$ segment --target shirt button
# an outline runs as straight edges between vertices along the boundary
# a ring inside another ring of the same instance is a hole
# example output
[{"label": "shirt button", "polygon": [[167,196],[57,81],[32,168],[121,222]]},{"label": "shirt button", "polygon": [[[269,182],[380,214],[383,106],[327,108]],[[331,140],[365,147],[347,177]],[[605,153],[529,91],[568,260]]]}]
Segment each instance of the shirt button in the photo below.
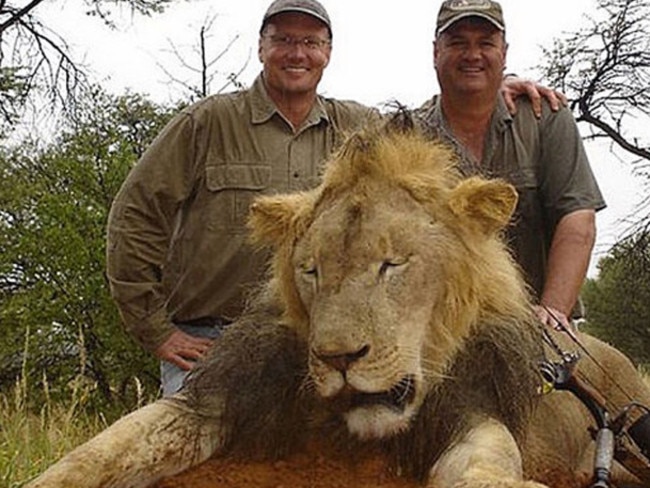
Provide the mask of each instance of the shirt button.
[{"label": "shirt button", "polygon": [[300,175],[299,172],[294,172],[293,175],[294,178],[299,178]]}]

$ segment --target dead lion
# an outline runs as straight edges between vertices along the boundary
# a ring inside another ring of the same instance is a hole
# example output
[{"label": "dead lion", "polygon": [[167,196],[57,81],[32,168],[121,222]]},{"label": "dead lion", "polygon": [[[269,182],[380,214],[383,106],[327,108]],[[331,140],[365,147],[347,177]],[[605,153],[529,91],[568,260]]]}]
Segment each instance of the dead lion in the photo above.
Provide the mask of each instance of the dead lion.
[{"label": "dead lion", "polygon": [[[268,287],[239,322],[228,329],[207,359],[195,369],[182,393],[173,399],[159,401],[130,414],[50,468],[27,487],[32,488],[144,487],[214,456],[247,459],[276,459],[308,453],[345,462],[351,468],[372,456],[379,456],[393,475],[419,485],[440,488],[507,488],[580,487],[590,480],[594,447],[591,415],[572,393],[556,391],[541,396],[539,362],[555,353],[550,347],[545,351],[524,284],[499,236],[508,222],[516,201],[516,191],[504,182],[458,178],[448,149],[413,135],[368,130],[351,138],[330,164],[322,185],[310,193],[263,197],[253,207],[251,223],[255,240],[274,249],[273,273]],[[633,400],[650,405],[650,393],[630,362],[618,352],[593,338],[581,334],[578,339],[589,353],[578,362],[577,372],[604,396],[609,411],[616,413]],[[616,465],[613,481],[626,486],[648,486],[650,477],[640,480]],[[557,334],[557,349],[576,349],[566,336]],[[247,486],[260,486],[254,479]]]}]

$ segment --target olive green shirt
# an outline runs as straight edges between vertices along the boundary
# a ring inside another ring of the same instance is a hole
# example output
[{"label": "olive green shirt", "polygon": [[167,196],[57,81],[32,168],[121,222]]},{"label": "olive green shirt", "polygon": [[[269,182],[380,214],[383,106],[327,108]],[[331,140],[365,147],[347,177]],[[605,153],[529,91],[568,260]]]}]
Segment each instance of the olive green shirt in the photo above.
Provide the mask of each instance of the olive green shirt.
[{"label": "olive green shirt", "polygon": [[466,175],[479,174],[488,177],[500,177],[513,184],[518,192],[519,200],[511,226],[507,230],[507,237],[510,247],[526,278],[538,298],[541,294],[546,278],[548,255],[556,226],[563,216],[580,209],[591,209],[600,210],[606,206],[590,167],[576,123],[569,109],[563,108],[554,113],[545,101],[541,119],[536,119],[528,99],[518,98],[517,114],[513,116],[509,113],[501,95],[496,106],[485,141],[483,159],[479,162],[474,161],[462,144],[454,138],[443,113],[439,97],[435,97],[417,110],[417,114],[422,118],[426,131],[452,144],[460,158],[461,171]]},{"label": "olive green shirt", "polygon": [[111,290],[127,330],[146,348],[154,350],[170,336],[176,323],[196,322],[209,317],[232,319],[241,312],[248,292],[263,277],[267,256],[249,247],[245,224],[250,203],[256,195],[309,189],[318,183],[325,160],[342,141],[346,134],[377,115],[375,111],[355,102],[339,101],[319,96],[305,123],[294,131],[269,98],[261,74],[250,89],[230,94],[212,96],[182,111],[163,130],[129,174],[113,203],[108,222],[107,271]]}]

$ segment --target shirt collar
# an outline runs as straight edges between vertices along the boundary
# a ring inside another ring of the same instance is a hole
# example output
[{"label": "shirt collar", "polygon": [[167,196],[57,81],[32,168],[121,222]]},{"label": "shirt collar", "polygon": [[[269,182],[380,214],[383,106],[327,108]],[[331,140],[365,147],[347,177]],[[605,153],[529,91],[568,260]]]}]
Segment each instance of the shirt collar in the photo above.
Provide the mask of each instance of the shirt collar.
[{"label": "shirt collar", "polygon": [[[255,80],[250,90],[251,110],[251,120],[253,124],[263,124],[267,122],[276,114],[284,118],[277,108],[275,104],[269,96],[265,86],[262,72]],[[302,127],[307,127],[318,124],[322,120],[329,123],[330,119],[326,110],[322,97],[318,94],[316,101]]]},{"label": "shirt collar", "polygon": [[[513,119],[506,106],[505,101],[501,93],[498,94],[497,105],[491,121],[491,125],[490,130],[498,129],[501,132],[507,128],[512,123]],[[448,125],[442,110],[441,97],[437,94],[431,101],[428,111],[427,118],[437,126],[442,128],[446,135],[452,134],[449,130]]]},{"label": "shirt collar", "polygon": [[512,123],[513,119],[508,110],[501,93],[499,93],[495,110],[492,116],[486,139],[486,145],[484,155],[484,161],[480,162],[476,162],[469,154],[465,148],[454,136],[443,113],[441,99],[439,95],[434,96],[426,106],[424,115],[431,130],[438,136],[452,145],[460,159],[460,168],[463,173],[467,175],[479,173],[481,170],[485,171],[486,161],[490,160],[494,151],[494,147],[495,141],[499,139],[498,135],[504,133]]}]

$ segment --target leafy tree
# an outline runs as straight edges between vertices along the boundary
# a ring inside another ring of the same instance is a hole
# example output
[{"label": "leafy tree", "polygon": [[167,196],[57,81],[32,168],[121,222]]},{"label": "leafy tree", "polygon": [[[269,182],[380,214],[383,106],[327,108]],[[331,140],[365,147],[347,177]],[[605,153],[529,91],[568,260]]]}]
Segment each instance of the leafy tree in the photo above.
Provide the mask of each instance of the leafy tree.
[{"label": "leafy tree", "polygon": [[[137,346],[120,330],[118,314],[109,296],[104,272],[105,254],[105,225],[110,205],[132,163],[137,160],[177,107],[159,107],[137,95],[112,96],[89,84],[82,66],[75,62],[65,41],[40,20],[35,11],[44,0],[10,1],[0,0],[0,139],[6,136],[13,124],[19,120],[27,103],[36,108],[40,95],[46,95],[51,107],[64,109],[65,124],[51,144],[39,143],[36,136],[12,147],[0,147],[0,331],[0,389],[10,387],[18,377],[39,381],[46,375],[50,395],[67,394],[67,387],[95,387],[94,399],[106,401],[120,400],[132,406],[134,392],[144,385],[149,393],[157,393],[158,379],[157,362]],[[190,98],[206,95],[218,72],[216,65],[229,49],[236,37],[215,55],[209,55],[208,38],[214,22],[212,17],[199,31],[199,58],[195,68],[174,48],[181,66],[200,76],[200,85],[184,82]],[[111,13],[117,6],[129,6],[134,13],[145,15],[161,12],[175,0],[79,0],[87,9],[86,14],[100,18],[109,28],[115,26]],[[229,73],[221,90],[231,84],[238,85],[237,73]]]},{"label": "leafy tree", "polygon": [[[83,66],[73,58],[68,45],[64,39],[51,29],[38,17],[37,9],[45,0],[0,0],[0,136],[7,132],[20,116],[26,102],[34,97],[35,90],[45,95],[54,106],[73,108],[77,93],[87,82]],[[110,15],[113,9],[127,5],[135,14],[148,15],[160,12],[175,0],[83,0],[88,15],[100,17],[108,27],[115,27]]]},{"label": "leafy tree", "polygon": [[84,98],[82,108],[52,144],[42,148],[32,140],[0,154],[0,320],[0,387],[7,387],[25,367],[28,377],[39,379],[45,371],[52,393],[65,392],[66,386],[81,379],[90,381],[105,400],[118,399],[129,401],[127,392],[136,379],[147,384],[149,392],[156,391],[158,374],[152,358],[134,345],[120,327],[118,315],[109,295],[104,273],[105,253],[105,226],[111,202],[128,171],[169,118],[172,109],[158,106],[137,95],[110,96],[96,88]]},{"label": "leafy tree", "polygon": [[588,317],[587,330],[618,347],[639,364],[650,365],[650,286],[650,232],[647,230],[638,232],[615,245],[606,257],[599,262],[599,273],[597,279],[589,279],[582,290]]}]

